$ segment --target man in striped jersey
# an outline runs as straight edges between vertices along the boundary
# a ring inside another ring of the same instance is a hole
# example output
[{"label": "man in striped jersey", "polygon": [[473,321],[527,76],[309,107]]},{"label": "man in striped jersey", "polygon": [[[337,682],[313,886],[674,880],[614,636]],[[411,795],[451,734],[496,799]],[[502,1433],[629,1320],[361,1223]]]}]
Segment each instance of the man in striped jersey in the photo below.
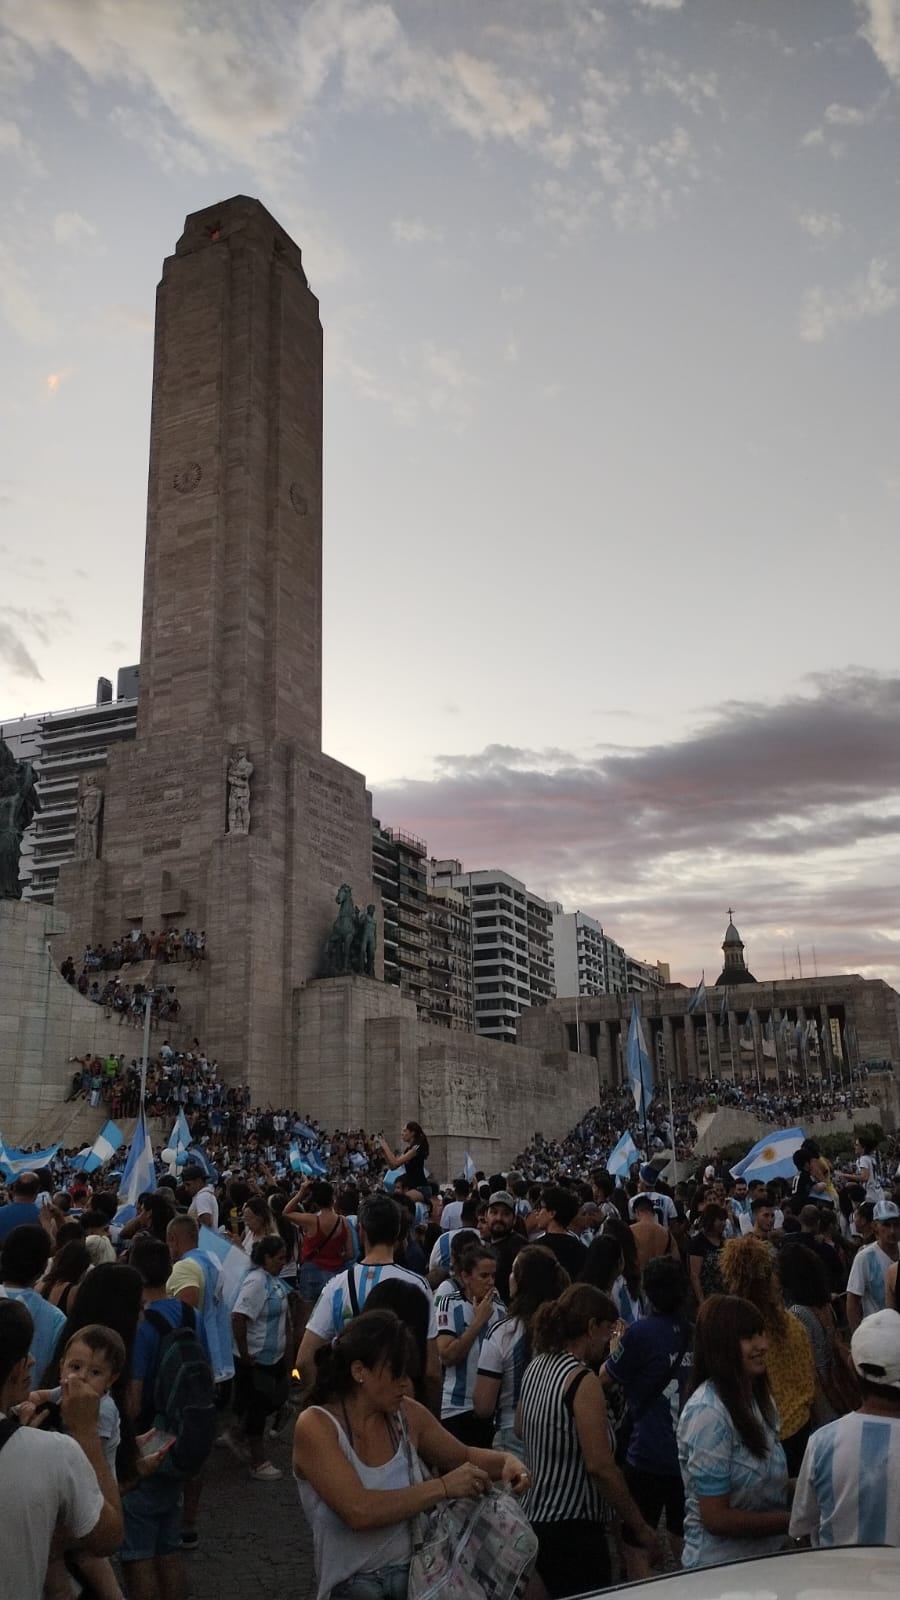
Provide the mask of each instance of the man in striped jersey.
[{"label": "man in striped jersey", "polygon": [[398,1205],[386,1194],[374,1194],[366,1198],[360,1206],[359,1225],[366,1247],[362,1262],[339,1274],[325,1286],[308,1320],[298,1352],[296,1365],[305,1388],[311,1385],[315,1370],[315,1353],[321,1345],[331,1342],[363,1307],[367,1296],[378,1282],[395,1277],[414,1284],[429,1301],[429,1317],[426,1380],[430,1406],[436,1410],[441,1384],[441,1368],[437,1350],[437,1326],[431,1292],[424,1278],[394,1263],[394,1251],[405,1224]]},{"label": "man in striped jersey", "polygon": [[789,1530],[792,1537],[810,1536],[813,1546],[865,1545],[900,1546],[900,1327],[900,1313],[888,1308],[865,1318],[852,1336],[851,1353],[864,1393],[860,1409],[817,1430],[808,1443],[799,1474]]}]

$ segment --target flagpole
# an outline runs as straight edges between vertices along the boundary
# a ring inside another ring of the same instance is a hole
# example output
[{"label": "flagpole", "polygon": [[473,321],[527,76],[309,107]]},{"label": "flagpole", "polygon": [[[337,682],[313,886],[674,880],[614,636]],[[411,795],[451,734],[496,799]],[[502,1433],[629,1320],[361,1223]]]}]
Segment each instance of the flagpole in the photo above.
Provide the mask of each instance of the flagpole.
[{"label": "flagpole", "polygon": [[708,1001],[708,995],[705,985],[705,968],[702,973],[701,980],[704,991],[704,1003],[706,1026],[708,1069],[708,1077],[711,1082],[713,1077],[712,1066],[712,1056],[711,1043],[710,1020]]},{"label": "flagpole", "polygon": [[142,1120],[144,1115],[149,1048],[152,1006],[152,997],[148,989],[145,999],[145,1008],[143,1032],[143,1046],[140,1082],[140,1097],[139,1114]]},{"label": "flagpole", "polygon": [[672,1146],[672,1168],[675,1185],[679,1182],[678,1164],[676,1150],[677,1145],[672,1091],[672,1063],[667,1060],[667,1079],[668,1099]]}]

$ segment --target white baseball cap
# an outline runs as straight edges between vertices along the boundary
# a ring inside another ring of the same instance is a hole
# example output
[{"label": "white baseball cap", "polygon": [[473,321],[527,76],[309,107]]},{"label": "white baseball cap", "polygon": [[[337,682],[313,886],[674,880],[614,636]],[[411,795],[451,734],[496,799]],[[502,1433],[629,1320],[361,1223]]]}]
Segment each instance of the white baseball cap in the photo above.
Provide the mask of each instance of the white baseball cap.
[{"label": "white baseball cap", "polygon": [[900,1208],[892,1201],[883,1199],[875,1204],[873,1215],[873,1220],[877,1222],[900,1220]]},{"label": "white baseball cap", "polygon": [[900,1389],[900,1313],[892,1309],[886,1309],[865,1317],[851,1337],[851,1351],[853,1362],[862,1378],[883,1386]]}]

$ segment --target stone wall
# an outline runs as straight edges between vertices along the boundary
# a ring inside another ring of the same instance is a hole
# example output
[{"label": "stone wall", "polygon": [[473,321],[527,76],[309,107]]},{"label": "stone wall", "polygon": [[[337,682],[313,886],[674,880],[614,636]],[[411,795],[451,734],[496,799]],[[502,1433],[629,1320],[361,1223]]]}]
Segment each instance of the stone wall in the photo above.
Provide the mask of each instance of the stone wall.
[{"label": "stone wall", "polygon": [[460,1173],[466,1152],[486,1171],[500,1171],[516,1157],[539,1129],[547,1138],[562,1138],[597,1100],[597,1063],[562,1050],[531,1049],[435,1027],[418,1019],[414,1003],[393,988],[359,977],[311,982],[296,994],[293,1080],[289,1100],[302,1111],[310,1111],[324,1127],[361,1128],[382,1133],[394,1147],[408,1118],[421,1123],[431,1142],[431,1168],[440,1178]]},{"label": "stone wall", "polygon": [[64,1106],[73,1069],[70,1058],[92,1052],[106,1055],[112,1050],[140,1050],[140,1038],[129,1030],[127,1044],[116,1021],[106,1021],[101,1007],[83,997],[61,977],[49,953],[48,936],[62,932],[66,924],[58,912],[34,902],[0,900],[0,1133],[9,1145],[61,1137],[71,1123],[85,1121],[99,1128],[101,1113],[86,1107]]}]

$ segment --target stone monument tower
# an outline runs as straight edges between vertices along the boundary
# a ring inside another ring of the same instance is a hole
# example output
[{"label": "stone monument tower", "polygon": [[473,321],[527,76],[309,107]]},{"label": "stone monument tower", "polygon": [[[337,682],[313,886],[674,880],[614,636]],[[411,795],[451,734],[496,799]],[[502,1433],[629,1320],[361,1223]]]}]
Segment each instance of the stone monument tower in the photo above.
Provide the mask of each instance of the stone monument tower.
[{"label": "stone monument tower", "polygon": [[137,741],[112,753],[105,783],[101,855],[72,862],[61,873],[57,905],[71,919],[67,941],[111,940],[126,929],[192,928],[206,932],[209,957],[191,1003],[197,1036],[237,1077],[245,1075],[257,1095],[279,1102],[287,1095],[296,991],[316,974],[341,883],[351,884],[361,905],[374,900],[371,882],[371,805],[363,777],[322,754],[322,329],[297,246],[258,201],[240,196],[189,216],[174,254],[165,261],[157,298]]}]

